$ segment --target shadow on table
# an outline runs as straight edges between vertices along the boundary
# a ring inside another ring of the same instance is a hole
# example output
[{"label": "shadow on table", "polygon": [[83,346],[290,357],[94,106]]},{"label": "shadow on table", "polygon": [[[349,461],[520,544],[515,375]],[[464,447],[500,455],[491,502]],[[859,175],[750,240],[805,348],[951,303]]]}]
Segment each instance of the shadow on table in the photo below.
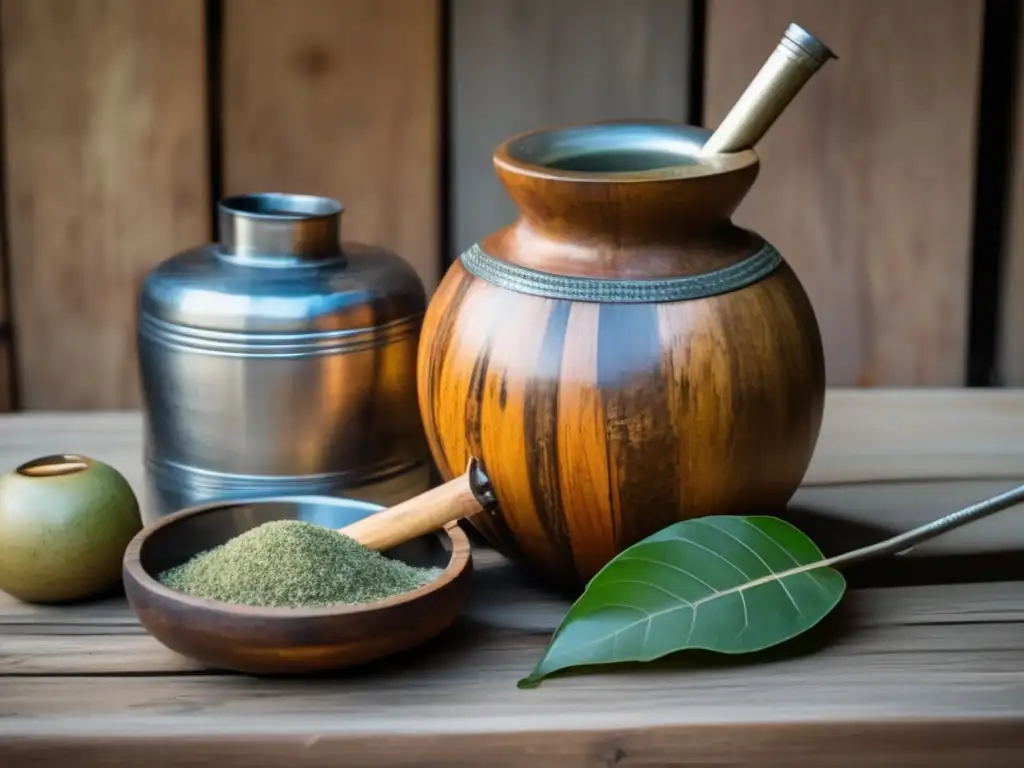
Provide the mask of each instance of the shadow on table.
[{"label": "shadow on table", "polygon": [[[449,670],[456,671],[468,664],[489,668],[493,686],[510,686],[530,672],[532,665],[541,659],[549,636],[502,633],[469,617],[463,617],[435,639],[421,646],[353,669],[324,674],[275,678],[275,690],[286,690],[290,685],[308,692],[311,687],[342,691],[348,686],[366,682],[376,687],[407,686],[410,679],[437,680]],[[551,678],[570,678],[577,675],[608,675],[621,674],[662,675],[669,672],[726,670],[788,661],[811,655],[854,637],[858,611],[855,601],[844,601],[825,619],[806,633],[772,649],[741,656],[725,655],[702,651],[688,650],[652,662],[586,666],[560,671]],[[236,685],[247,679],[257,686],[268,677],[248,676],[236,678]],[[515,651],[506,655],[502,647],[515,646]]]},{"label": "shadow on table", "polygon": [[[1016,548],[1007,550],[976,553],[913,555],[896,555],[870,560],[843,570],[850,588],[859,588],[988,582],[1020,579],[1021,575],[1022,552]],[[816,543],[827,558],[879,542],[904,532],[900,529],[853,521],[810,506],[792,505],[779,515],[798,528]]]},{"label": "shadow on table", "polygon": [[[451,628],[424,645],[354,669],[315,677],[322,686],[336,688],[341,681],[355,682],[373,678],[375,686],[412,675],[427,677],[438,670],[455,669],[472,656],[471,663],[492,663],[495,658],[483,659],[479,653],[502,655],[503,650],[514,644],[517,652],[509,654],[505,662],[527,660],[527,666],[541,658],[549,638],[573,602],[570,597],[548,589],[514,565],[492,552],[474,530],[470,532],[476,556],[472,594],[459,620]],[[868,561],[844,571],[850,589],[1013,580],[1020,578],[1020,550],[971,554],[894,556]],[[557,673],[559,678],[591,673],[612,674],[629,671],[635,674],[663,674],[668,671],[729,669],[795,659],[815,653],[857,635],[859,605],[856,595],[850,595],[813,629],[781,645],[749,655],[736,656],[691,650],[648,663],[578,668]],[[902,532],[898,529],[853,521],[810,506],[792,505],[778,517],[788,520],[816,542],[826,557],[872,544]],[[494,684],[508,685],[509,669]],[[524,666],[511,674],[524,677],[530,670]],[[290,678],[280,681],[296,680],[308,687],[311,678]]]}]

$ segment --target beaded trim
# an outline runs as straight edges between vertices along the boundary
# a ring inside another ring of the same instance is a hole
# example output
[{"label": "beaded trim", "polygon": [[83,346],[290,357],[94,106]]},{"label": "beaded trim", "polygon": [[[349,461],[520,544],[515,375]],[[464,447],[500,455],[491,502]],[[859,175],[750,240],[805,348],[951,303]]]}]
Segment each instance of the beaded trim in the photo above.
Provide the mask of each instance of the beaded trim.
[{"label": "beaded trim", "polygon": [[761,249],[741,261],[720,269],[701,274],[649,280],[623,280],[557,275],[507,263],[491,256],[475,244],[460,256],[463,266],[473,275],[497,286],[522,293],[556,299],[608,303],[633,303],[668,302],[698,299],[733,291],[757,282],[772,273],[782,262],[781,253],[766,241]]}]

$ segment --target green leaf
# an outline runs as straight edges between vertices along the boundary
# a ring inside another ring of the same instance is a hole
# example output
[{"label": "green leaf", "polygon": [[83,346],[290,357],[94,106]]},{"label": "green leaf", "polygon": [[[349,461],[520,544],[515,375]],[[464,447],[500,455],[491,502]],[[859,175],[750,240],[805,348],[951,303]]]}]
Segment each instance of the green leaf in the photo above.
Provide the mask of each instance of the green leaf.
[{"label": "green leaf", "polygon": [[576,666],[649,661],[683,650],[698,649],[728,654],[752,653],[781,643],[813,627],[839,603],[847,587],[843,576],[825,563],[818,547],[804,534],[785,521],[772,517],[719,516],[698,518],[671,525],[623,551],[596,574],[560,624],[536,668],[518,684],[522,688],[534,687],[554,672]]}]

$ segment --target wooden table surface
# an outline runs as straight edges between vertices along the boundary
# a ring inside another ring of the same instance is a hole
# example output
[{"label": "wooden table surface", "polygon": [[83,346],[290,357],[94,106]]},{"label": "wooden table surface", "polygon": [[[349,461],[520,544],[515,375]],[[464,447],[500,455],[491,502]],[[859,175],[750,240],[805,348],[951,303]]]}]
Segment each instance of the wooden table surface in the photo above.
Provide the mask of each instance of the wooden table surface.
[{"label": "wooden table surface", "polygon": [[[0,595],[0,766],[30,763],[255,766],[272,765],[541,765],[576,766],[709,764],[779,765],[1018,766],[1024,747],[1024,517],[1018,507],[947,535],[908,554],[850,572],[852,590],[834,615],[811,634],[755,660],[676,658],[641,668],[553,678],[535,690],[517,690],[515,683],[536,661],[568,603],[526,585],[500,556],[477,546],[474,594],[457,626],[427,647],[355,672],[308,680],[269,680],[211,672],[165,649],[145,633],[120,598],[72,607],[34,607]],[[838,391],[829,392],[823,431],[811,469],[788,514],[828,552],[847,549],[915,525],[1024,481],[1024,391]],[[52,452],[82,452],[120,467],[142,496],[141,423],[137,414],[54,414],[0,416],[0,469]]]}]

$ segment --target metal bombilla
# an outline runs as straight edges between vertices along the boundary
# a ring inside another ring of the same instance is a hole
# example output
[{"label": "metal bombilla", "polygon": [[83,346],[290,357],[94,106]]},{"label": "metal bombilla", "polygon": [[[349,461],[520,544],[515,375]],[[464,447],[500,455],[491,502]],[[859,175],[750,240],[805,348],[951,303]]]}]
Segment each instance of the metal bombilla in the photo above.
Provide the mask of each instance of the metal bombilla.
[{"label": "metal bombilla", "polygon": [[791,23],[770,56],[718,127],[698,153],[703,156],[735,152],[751,148],[759,141],[809,79],[830,59],[838,58],[824,43],[795,23]]}]

